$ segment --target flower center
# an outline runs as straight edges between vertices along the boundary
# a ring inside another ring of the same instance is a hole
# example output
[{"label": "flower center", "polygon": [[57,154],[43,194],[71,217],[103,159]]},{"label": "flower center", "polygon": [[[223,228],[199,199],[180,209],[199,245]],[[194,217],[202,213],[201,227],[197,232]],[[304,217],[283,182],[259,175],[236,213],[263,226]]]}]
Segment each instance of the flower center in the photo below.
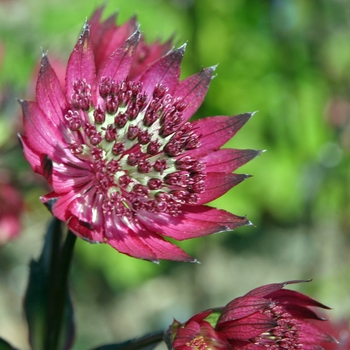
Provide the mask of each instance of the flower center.
[{"label": "flower center", "polygon": [[187,105],[182,98],[175,98],[168,94],[168,88],[161,84],[156,84],[151,99],[144,93],[142,83],[130,81],[115,81],[108,77],[102,77],[99,86],[99,98],[96,106],[93,106],[91,86],[84,80],[78,80],[73,83],[74,92],[71,97],[72,108],[65,116],[69,130],[69,150],[78,158],[88,163],[94,177],[92,184],[98,193],[104,197],[102,207],[105,212],[113,212],[117,215],[132,215],[134,211],[145,210],[152,212],[164,212],[175,216],[179,215],[182,204],[195,204],[198,200],[198,194],[203,193],[205,186],[205,165],[187,154],[191,150],[200,147],[200,136],[196,134],[192,124],[183,120],[182,113]]},{"label": "flower center", "polygon": [[192,342],[187,342],[186,345],[187,346],[194,350],[209,350],[211,349],[207,344],[203,336],[198,336],[192,340],[190,341]]},{"label": "flower center", "polygon": [[269,316],[276,321],[277,325],[269,331],[262,334],[252,341],[256,344],[272,350],[276,349],[300,349],[304,347],[300,342],[300,326],[297,320],[292,317],[283,307],[276,305],[271,308],[265,310],[263,313]]}]

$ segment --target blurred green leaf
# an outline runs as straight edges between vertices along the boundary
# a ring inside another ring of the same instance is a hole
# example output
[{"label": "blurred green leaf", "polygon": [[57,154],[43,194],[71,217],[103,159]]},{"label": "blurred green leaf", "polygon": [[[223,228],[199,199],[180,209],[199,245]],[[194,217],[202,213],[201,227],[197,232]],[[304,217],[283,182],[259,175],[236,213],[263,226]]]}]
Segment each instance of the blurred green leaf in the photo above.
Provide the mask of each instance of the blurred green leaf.
[{"label": "blurred green leaf", "polygon": [[12,347],[9,343],[4,340],[5,339],[0,338],[0,350],[16,350],[16,348]]}]

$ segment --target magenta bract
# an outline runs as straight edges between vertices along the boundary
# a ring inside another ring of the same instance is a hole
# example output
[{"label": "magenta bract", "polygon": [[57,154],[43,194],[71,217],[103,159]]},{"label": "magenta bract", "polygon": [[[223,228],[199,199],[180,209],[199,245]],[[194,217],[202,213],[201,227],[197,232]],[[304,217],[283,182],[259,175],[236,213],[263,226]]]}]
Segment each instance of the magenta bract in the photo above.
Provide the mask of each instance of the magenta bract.
[{"label": "magenta bract", "polygon": [[118,28],[115,24],[115,15],[101,22],[102,8],[99,8],[85,25],[69,59],[66,70],[66,84],[62,86],[46,55],[43,55],[36,87],[36,102],[20,101],[23,110],[25,133],[21,138],[25,156],[35,171],[46,177],[54,191],[40,198],[56,217],[65,222],[76,235],[92,242],[108,243],[120,252],[134,257],[155,261],[162,259],[185,261],[196,261],[179,248],[164,239],[166,237],[182,240],[233,229],[251,223],[245,218],[203,205],[220,196],[249,176],[231,173],[261,152],[252,150],[220,149],[251,117],[251,113],[229,117],[223,116],[207,118],[193,122],[188,121],[202,103],[215,68],[207,68],[179,82],[181,62],[185,51],[185,45],[177,49],[170,49],[171,43],[146,45],[134,18]]},{"label": "magenta bract", "polygon": [[213,313],[217,313],[219,309],[208,310],[194,316],[184,324],[175,321],[170,329],[170,333],[174,350],[207,349],[247,349],[251,350],[258,349],[322,349],[321,345],[330,342],[335,342],[334,338],[323,331],[316,325],[316,321],[326,322],[316,314],[310,307],[316,307],[328,309],[328,307],[305,295],[295,291],[282,289],[285,285],[304,281],[291,281],[289,282],[266,285],[255,289],[243,296],[235,299],[220,310],[220,315],[215,324],[209,323],[210,317]]}]

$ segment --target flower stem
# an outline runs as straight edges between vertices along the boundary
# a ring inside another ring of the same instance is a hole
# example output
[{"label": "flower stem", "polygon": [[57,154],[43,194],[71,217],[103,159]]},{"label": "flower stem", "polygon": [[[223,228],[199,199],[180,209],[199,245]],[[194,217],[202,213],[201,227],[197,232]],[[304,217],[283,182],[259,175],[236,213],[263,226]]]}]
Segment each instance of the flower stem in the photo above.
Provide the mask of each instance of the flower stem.
[{"label": "flower stem", "polygon": [[149,347],[153,345],[156,346],[156,344],[164,340],[164,331],[158,331],[160,332],[155,332],[141,337],[127,341],[121,344],[106,345],[93,349],[94,350],[110,350],[114,349],[123,350],[133,350],[144,349]]},{"label": "flower stem", "polygon": [[[72,259],[76,237],[73,233],[69,230],[62,248],[60,246],[62,234],[52,238],[50,269],[48,272],[48,296],[47,317],[46,330],[44,342],[44,350],[59,350],[59,343],[62,326],[64,311],[67,299],[68,278],[70,265]],[[55,223],[58,225],[61,223]]]}]

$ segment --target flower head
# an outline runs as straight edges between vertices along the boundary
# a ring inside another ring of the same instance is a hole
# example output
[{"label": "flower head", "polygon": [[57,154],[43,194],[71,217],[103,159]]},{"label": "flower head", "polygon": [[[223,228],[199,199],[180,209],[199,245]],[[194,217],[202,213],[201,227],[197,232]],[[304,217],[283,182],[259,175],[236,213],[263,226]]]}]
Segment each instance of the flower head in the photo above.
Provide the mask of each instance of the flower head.
[{"label": "flower head", "polygon": [[180,249],[163,238],[167,237],[182,240],[228,230],[251,223],[246,219],[205,205],[248,177],[231,173],[261,152],[251,150],[220,149],[251,117],[250,113],[230,117],[222,116],[189,122],[189,118],[197,111],[205,96],[214,71],[213,66],[179,82],[181,63],[186,46],[169,50],[171,43],[146,45],[133,18],[120,27],[115,25],[115,16],[101,22],[101,7],[85,25],[68,61],[64,88],[60,83],[49,62],[47,55],[43,54],[36,90],[36,102],[20,101],[23,110],[25,133],[21,138],[25,156],[34,170],[46,177],[54,191],[41,198],[56,217],[68,223],[69,228],[77,235],[89,241],[108,243],[120,252],[135,257],[155,261],[162,259],[195,261]]},{"label": "flower head", "polygon": [[318,317],[310,307],[317,307],[328,309],[328,307],[305,295],[292,290],[282,289],[287,284],[300,282],[302,281],[290,281],[290,282],[271,284],[257,288],[227,304],[224,308],[207,310],[194,316],[182,325],[175,320],[170,329],[170,333],[172,340],[172,346],[174,350],[189,350],[194,349],[198,350],[211,349],[245,349],[249,350],[262,349],[320,349],[323,342],[334,342],[334,338],[326,333],[309,321],[316,320],[320,321],[325,319]]}]

